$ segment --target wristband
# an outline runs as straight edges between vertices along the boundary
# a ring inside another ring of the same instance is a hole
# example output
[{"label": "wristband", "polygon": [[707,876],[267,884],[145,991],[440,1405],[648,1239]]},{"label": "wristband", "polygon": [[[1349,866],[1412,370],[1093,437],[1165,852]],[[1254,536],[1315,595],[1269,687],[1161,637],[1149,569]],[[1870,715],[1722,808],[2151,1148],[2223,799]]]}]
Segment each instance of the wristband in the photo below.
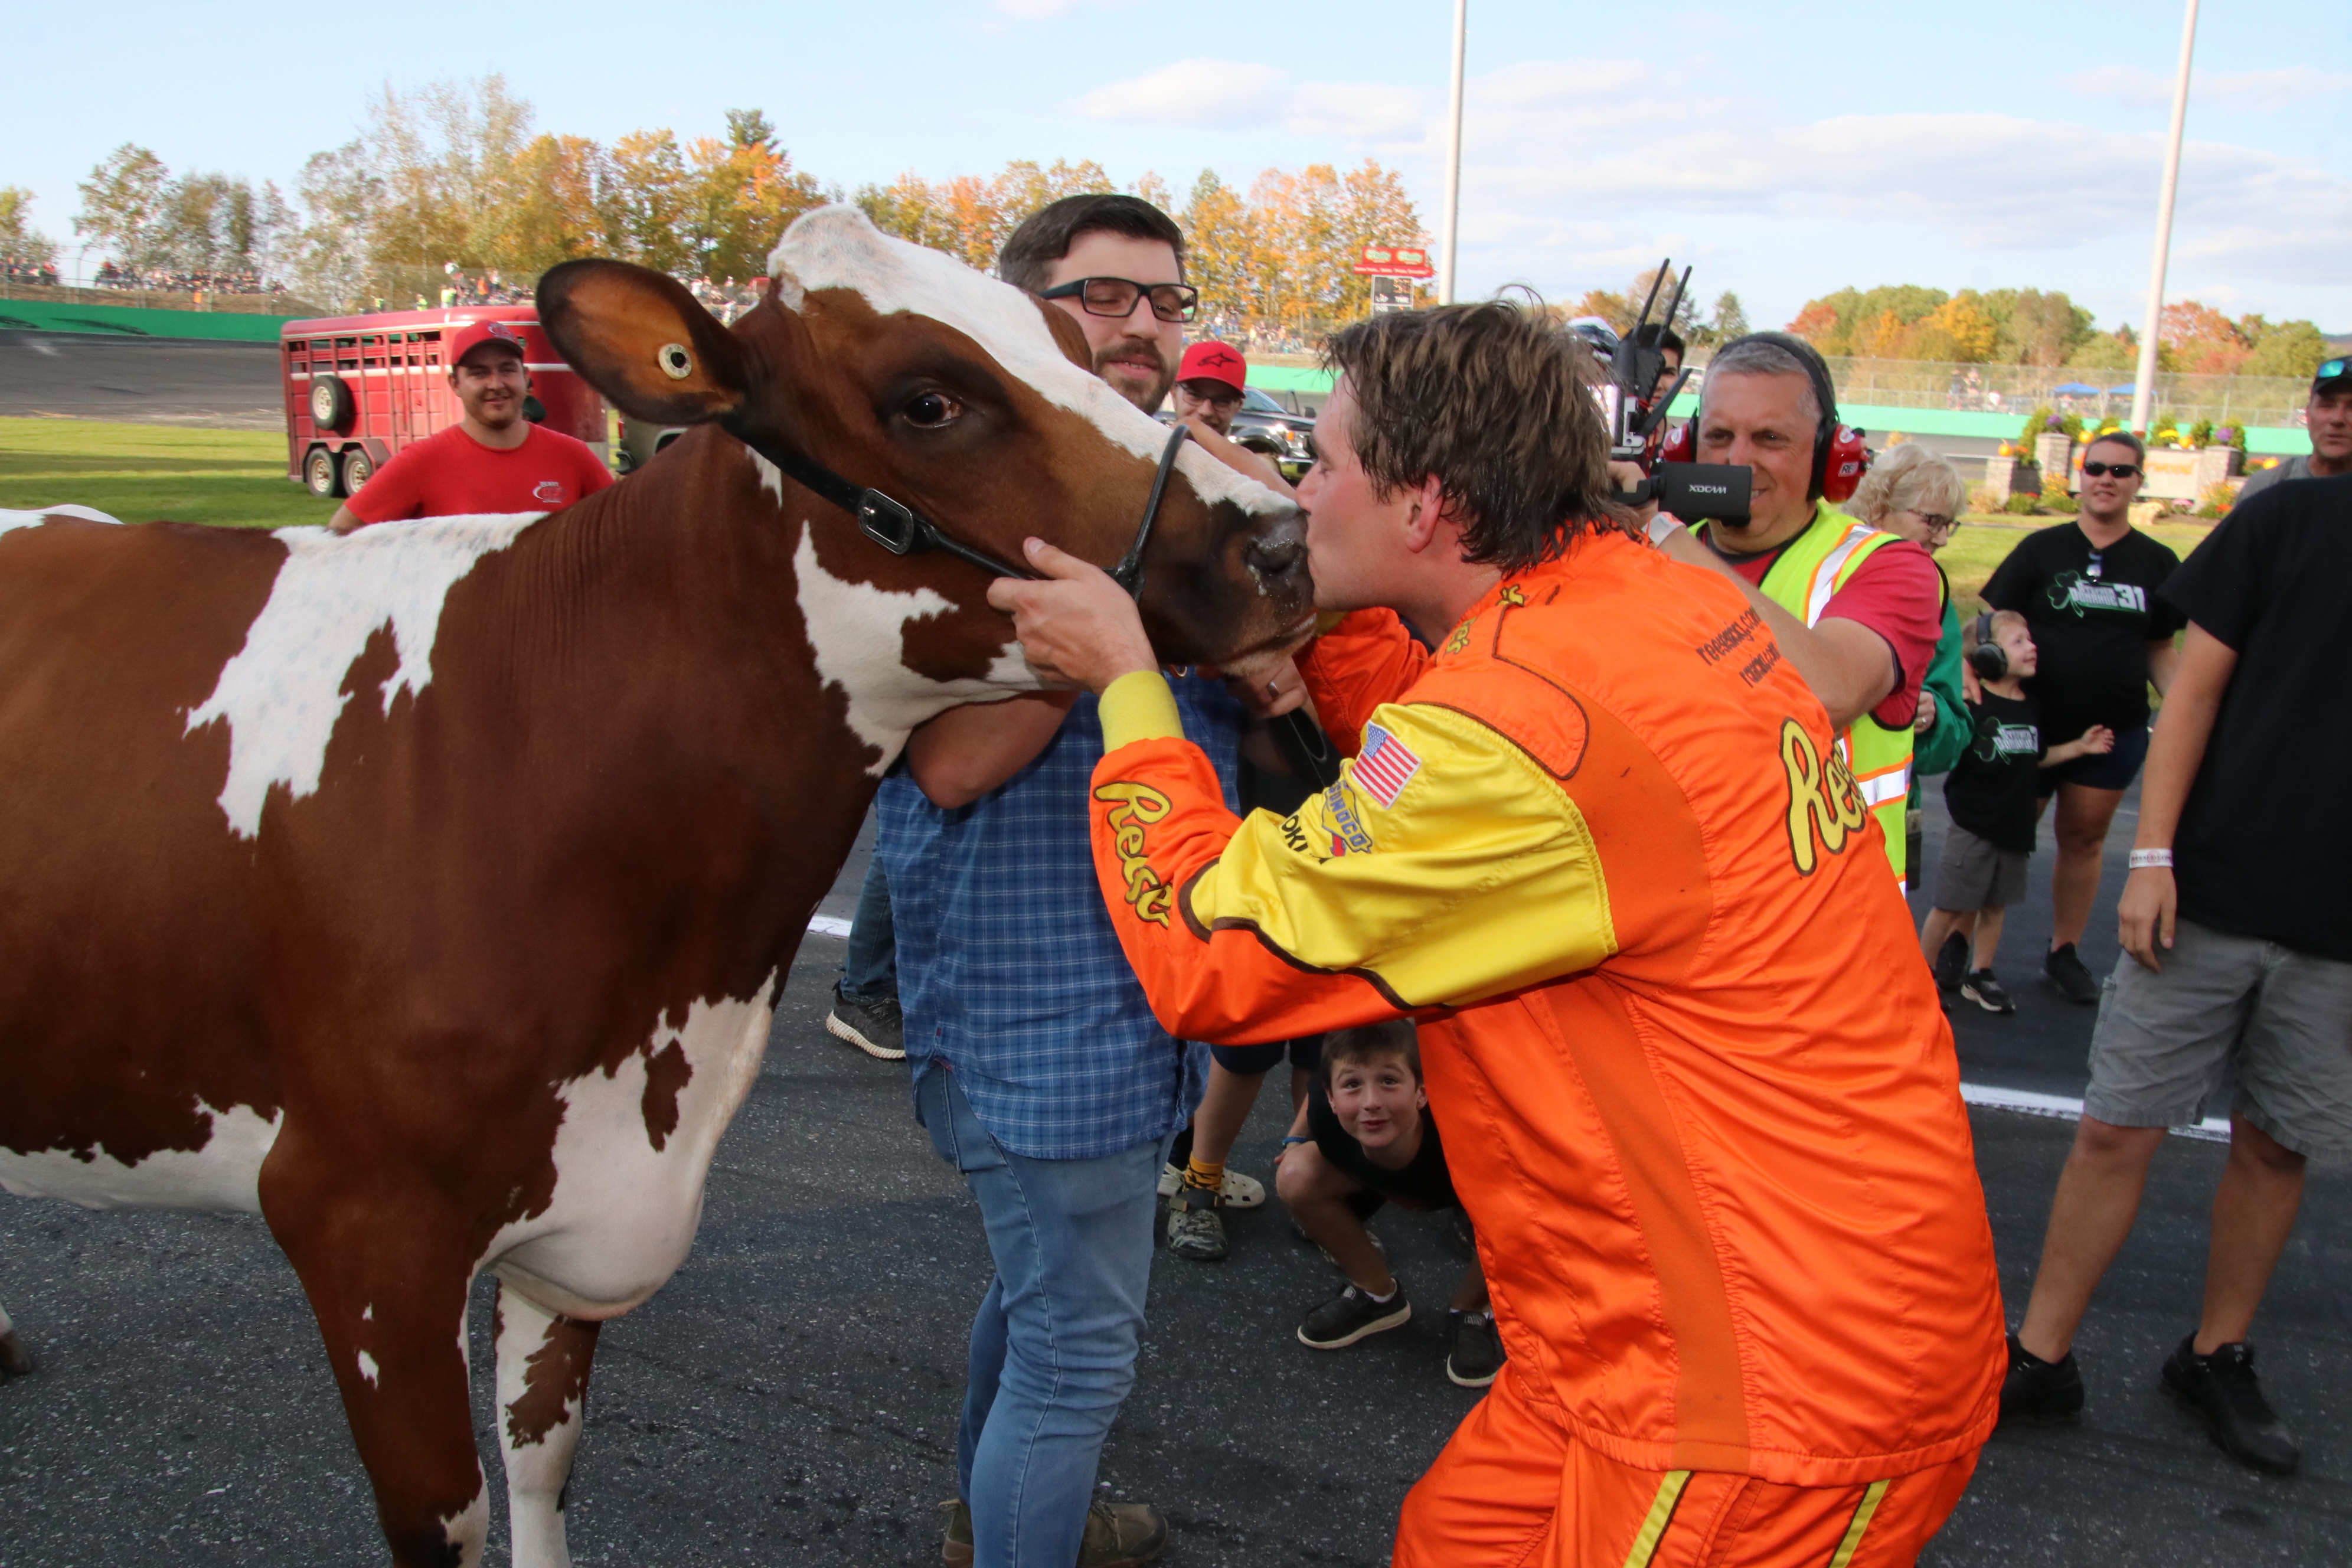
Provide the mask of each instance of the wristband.
[{"label": "wristband", "polygon": [[2128,854],[2128,866],[2130,869],[2151,868],[2171,868],[2173,865],[2173,852],[2168,848],[2134,848]]},{"label": "wristband", "polygon": [[1284,1142],[1285,1147],[1296,1144],[1306,1143],[1315,1142],[1311,1137],[1299,1135],[1293,1135],[1285,1137]]}]

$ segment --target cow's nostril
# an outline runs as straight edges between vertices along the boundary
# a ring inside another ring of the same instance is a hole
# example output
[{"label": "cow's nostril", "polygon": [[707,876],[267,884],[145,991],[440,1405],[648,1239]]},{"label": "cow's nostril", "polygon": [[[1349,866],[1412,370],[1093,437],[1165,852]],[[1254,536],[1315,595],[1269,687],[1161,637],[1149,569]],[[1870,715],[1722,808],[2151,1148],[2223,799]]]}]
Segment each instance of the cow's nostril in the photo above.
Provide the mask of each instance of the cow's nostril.
[{"label": "cow's nostril", "polygon": [[1302,564],[1306,556],[1304,542],[1295,536],[1277,539],[1264,539],[1254,542],[1248,548],[1246,559],[1252,570],[1264,576],[1281,575]]}]

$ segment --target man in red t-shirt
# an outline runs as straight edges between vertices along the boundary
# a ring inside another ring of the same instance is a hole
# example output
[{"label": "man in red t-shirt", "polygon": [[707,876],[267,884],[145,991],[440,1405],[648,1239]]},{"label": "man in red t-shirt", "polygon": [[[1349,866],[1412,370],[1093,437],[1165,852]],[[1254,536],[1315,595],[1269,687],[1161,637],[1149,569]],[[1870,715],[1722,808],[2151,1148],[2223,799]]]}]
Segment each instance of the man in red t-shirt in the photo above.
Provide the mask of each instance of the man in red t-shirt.
[{"label": "man in red t-shirt", "polygon": [[461,326],[448,339],[449,384],[465,412],[460,424],[404,447],[336,511],[329,526],[342,534],[370,523],[420,517],[551,510],[573,503],[613,484],[613,475],[589,445],[532,424],[522,414],[530,386],[522,339],[502,320]]},{"label": "man in red t-shirt", "polygon": [[1816,447],[1825,414],[1799,343],[1773,332],[1751,335],[1719,352],[1708,367],[1696,443],[1700,460],[1748,467],[1753,481],[1750,517],[1745,523],[1709,522],[1696,537],[1677,530],[1663,542],[1669,552],[1696,564],[1712,565],[1741,582],[1784,652],[1811,683],[1836,727],[1844,730],[1867,712],[1890,730],[1911,726],[1922,679],[1941,630],[1941,589],[1930,557],[1914,542],[1896,541],[1872,551],[1826,603],[1806,616],[1765,596],[1762,584],[1782,552],[1815,527],[1851,529],[1853,525],[1822,499]]}]

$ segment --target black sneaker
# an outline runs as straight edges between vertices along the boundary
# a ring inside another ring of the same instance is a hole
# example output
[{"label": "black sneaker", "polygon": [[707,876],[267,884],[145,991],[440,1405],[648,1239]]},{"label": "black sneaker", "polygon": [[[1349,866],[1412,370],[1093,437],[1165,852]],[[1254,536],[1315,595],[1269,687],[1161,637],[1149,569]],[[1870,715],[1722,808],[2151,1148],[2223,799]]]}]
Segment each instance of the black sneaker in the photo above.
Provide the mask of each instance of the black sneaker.
[{"label": "black sneaker", "polygon": [[1989,1012],[2000,1015],[2013,1014],[2016,1010],[2014,1003],[1989,968],[1969,972],[1960,986],[1960,995]]},{"label": "black sneaker", "polygon": [[1386,1302],[1376,1301],[1351,1283],[1338,1295],[1306,1314],[1297,1331],[1297,1339],[1307,1347],[1328,1352],[1350,1346],[1368,1336],[1403,1325],[1412,1317],[1412,1309],[1400,1286]]},{"label": "black sneaker", "polygon": [[1958,990],[1966,974],[1970,952],[1970,941],[1958,931],[1948,936],[1930,966],[1936,982],[1940,991],[1948,993]]},{"label": "black sneaker", "polygon": [[825,1021],[826,1031],[879,1060],[904,1060],[903,1021],[900,1004],[895,994],[869,1004],[847,998],[837,983],[834,990],[833,1005]]},{"label": "black sneaker", "polygon": [[2056,1362],[2046,1362],[2024,1350],[2016,1334],[2008,1335],[2008,1369],[2000,1396],[2000,1421],[2039,1425],[2069,1424],[2078,1422],[2084,1401],[2083,1383],[2072,1351]]},{"label": "black sneaker", "polygon": [[1447,1328],[1449,1348],[1445,1366],[1448,1380],[1460,1387],[1485,1388],[1496,1381],[1506,1357],[1491,1311],[1450,1310]]},{"label": "black sneaker", "polygon": [[2096,1004],[2101,994],[2100,984],[2079,957],[2075,944],[2070,942],[2050,952],[2045,959],[2044,976],[2067,1001],[2081,1004]]},{"label": "black sneaker", "polygon": [[2209,1355],[2197,1355],[2192,1333],[2163,1364],[2162,1380],[2166,1390],[2202,1419],[2214,1442],[2231,1457],[2252,1468],[2281,1475],[2294,1474],[2299,1464],[2299,1450],[2288,1431],[2263,1397],[2253,1369],[2252,1347],[2242,1342],[2222,1344]]}]

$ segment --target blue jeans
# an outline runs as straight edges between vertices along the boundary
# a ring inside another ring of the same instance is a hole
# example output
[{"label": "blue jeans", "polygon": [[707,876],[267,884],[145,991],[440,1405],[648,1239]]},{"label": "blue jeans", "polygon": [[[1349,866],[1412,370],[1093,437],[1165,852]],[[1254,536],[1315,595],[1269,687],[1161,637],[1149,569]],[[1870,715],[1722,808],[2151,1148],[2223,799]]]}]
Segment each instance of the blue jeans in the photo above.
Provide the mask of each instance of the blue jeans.
[{"label": "blue jeans", "polygon": [[895,932],[886,874],[878,854],[869,861],[851,924],[840,989],[845,999],[867,1005],[896,997]]},{"label": "blue jeans", "polygon": [[1133,1380],[1154,1244],[1158,1178],[1167,1141],[1155,1138],[1108,1157],[1043,1161],[1004,1152],[976,1119],[950,1068],[934,1065],[916,1085],[918,1110],[939,1153],[960,1170],[979,1203],[996,1273],[974,1319],[958,1447],[959,1493],[971,1507],[976,1568],[1069,1568],[1078,1556],[1102,1445]]}]

